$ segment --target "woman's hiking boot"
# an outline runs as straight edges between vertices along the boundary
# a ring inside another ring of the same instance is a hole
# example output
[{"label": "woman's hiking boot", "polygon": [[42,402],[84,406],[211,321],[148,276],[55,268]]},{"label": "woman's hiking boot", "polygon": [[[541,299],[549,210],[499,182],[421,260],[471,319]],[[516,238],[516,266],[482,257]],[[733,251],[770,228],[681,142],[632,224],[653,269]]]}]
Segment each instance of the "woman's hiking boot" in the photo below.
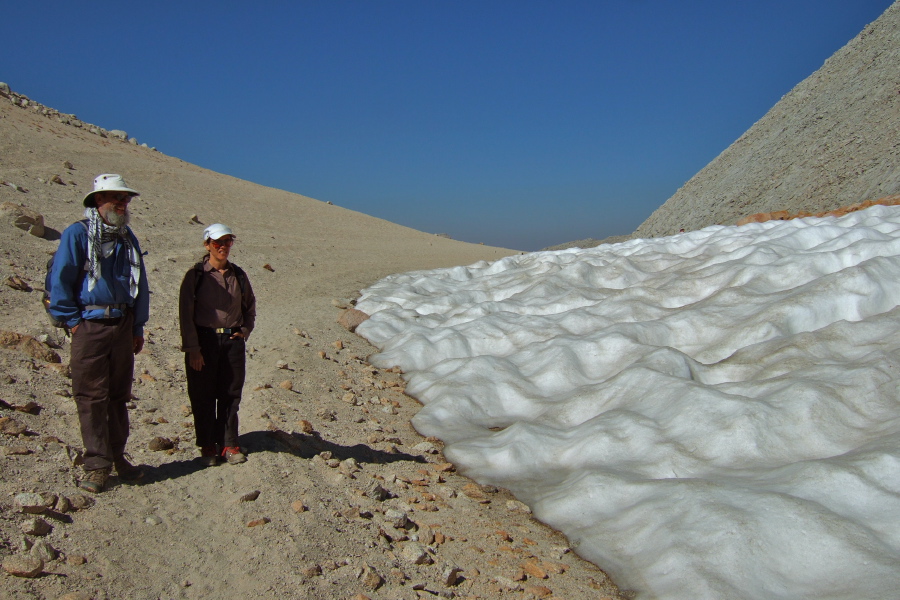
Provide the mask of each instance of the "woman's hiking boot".
[{"label": "woman's hiking boot", "polygon": [[222,452],[222,455],[229,464],[238,464],[246,462],[246,457],[241,451],[240,447],[225,447]]},{"label": "woman's hiking boot", "polygon": [[202,465],[207,466],[217,466],[219,455],[216,446],[201,446],[201,452],[199,460]]}]

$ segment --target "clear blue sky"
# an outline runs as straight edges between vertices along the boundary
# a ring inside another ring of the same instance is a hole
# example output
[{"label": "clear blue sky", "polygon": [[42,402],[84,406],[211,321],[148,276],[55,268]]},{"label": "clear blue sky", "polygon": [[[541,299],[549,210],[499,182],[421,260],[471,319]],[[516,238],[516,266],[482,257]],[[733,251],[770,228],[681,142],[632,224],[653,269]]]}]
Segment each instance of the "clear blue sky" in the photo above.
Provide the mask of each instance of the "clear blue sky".
[{"label": "clear blue sky", "polygon": [[108,129],[121,129],[163,152],[210,169],[301,194],[432,233],[447,233],[456,239],[527,250],[587,237],[599,238],[631,232],[685,182],[751,126],[786,93],[890,6],[891,0],[751,0],[436,1],[342,0],[226,2],[8,2],[4,4],[0,81],[39,102]]}]

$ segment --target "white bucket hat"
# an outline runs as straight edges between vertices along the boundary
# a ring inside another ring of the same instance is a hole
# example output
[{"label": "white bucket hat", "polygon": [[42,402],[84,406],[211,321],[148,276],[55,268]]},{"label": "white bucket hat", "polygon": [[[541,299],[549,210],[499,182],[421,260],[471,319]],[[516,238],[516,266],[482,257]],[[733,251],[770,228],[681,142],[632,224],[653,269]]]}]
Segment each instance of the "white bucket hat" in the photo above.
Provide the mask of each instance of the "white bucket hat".
[{"label": "white bucket hat", "polygon": [[117,174],[100,174],[93,181],[94,189],[84,197],[83,204],[86,207],[95,207],[96,205],[93,195],[99,192],[114,191],[128,192],[133,195],[138,195],[140,193],[128,187],[121,175]]},{"label": "white bucket hat", "polygon": [[207,227],[204,231],[204,236],[203,238],[204,242],[211,239],[216,240],[220,239],[225,236],[229,235],[236,238],[231,228],[223,224],[216,223]]}]

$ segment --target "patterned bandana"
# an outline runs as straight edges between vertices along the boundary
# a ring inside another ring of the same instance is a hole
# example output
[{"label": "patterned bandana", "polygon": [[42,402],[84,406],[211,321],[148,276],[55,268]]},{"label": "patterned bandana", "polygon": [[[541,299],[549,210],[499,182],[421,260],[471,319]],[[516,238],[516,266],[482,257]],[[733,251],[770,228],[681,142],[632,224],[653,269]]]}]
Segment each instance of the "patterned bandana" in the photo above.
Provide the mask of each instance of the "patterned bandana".
[{"label": "patterned bandana", "polygon": [[135,299],[138,292],[138,284],[140,276],[140,256],[129,235],[127,226],[117,227],[106,224],[95,207],[86,209],[84,214],[88,221],[87,265],[88,291],[92,291],[101,277],[101,258],[109,257],[114,251],[116,244],[120,240],[125,244],[129,259],[130,267],[130,296]]}]

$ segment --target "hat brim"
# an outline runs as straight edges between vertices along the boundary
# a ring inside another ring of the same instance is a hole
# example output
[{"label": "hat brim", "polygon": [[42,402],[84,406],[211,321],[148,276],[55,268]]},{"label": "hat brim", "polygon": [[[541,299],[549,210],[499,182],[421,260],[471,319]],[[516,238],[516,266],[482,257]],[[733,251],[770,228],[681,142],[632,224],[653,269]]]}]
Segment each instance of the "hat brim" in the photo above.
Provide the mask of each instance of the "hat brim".
[{"label": "hat brim", "polygon": [[111,192],[127,192],[135,196],[140,196],[139,192],[123,186],[119,187],[92,191],[85,196],[83,200],[83,207],[90,208],[96,207],[96,203],[93,197],[96,193]]}]

